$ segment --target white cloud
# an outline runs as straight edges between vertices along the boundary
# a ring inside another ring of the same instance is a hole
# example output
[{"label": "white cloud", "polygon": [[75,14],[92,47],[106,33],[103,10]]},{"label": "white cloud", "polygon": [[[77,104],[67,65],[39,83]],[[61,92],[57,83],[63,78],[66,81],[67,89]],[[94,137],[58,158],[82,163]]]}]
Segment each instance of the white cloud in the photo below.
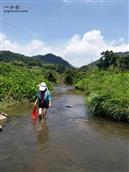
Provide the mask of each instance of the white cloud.
[{"label": "white cloud", "polygon": [[55,46],[57,45],[51,46],[53,45],[47,45],[44,41],[35,39],[31,41],[24,45],[22,45],[16,42],[11,42],[6,35],[1,33],[0,36],[0,43],[3,51],[4,50],[8,50],[30,56],[40,54],[53,53],[62,57],[73,65],[76,66],[81,66],[89,63],[99,58],[102,51],[108,50],[112,50],[115,52],[122,52],[129,51],[129,44],[125,44],[123,37],[118,40],[112,40],[111,42],[107,42],[101,32],[102,31],[96,30],[91,30],[93,31],[86,32],[82,37],[78,34],[73,35],[70,39],[60,45]]},{"label": "white cloud", "polygon": [[99,30],[92,30],[92,31],[85,33],[81,39],[79,35],[77,35],[73,36],[69,42],[68,42],[66,47],[65,48],[64,53],[64,57],[70,61],[77,66],[79,66],[90,63],[90,62],[95,60],[100,57],[100,53],[103,51],[108,50],[112,50],[115,52],[122,51],[120,52],[128,51],[129,49],[129,44],[125,44],[122,39],[113,41],[109,43],[106,40],[105,41],[103,36]]},{"label": "white cloud", "polygon": [[40,40],[36,40],[36,39],[31,41],[24,45],[18,44],[20,43],[10,41],[5,34],[0,33],[0,46],[2,50],[9,50],[11,51],[20,53],[26,55],[30,56],[33,55],[41,54],[45,54],[49,52],[50,52],[50,48],[46,46],[44,42]]}]

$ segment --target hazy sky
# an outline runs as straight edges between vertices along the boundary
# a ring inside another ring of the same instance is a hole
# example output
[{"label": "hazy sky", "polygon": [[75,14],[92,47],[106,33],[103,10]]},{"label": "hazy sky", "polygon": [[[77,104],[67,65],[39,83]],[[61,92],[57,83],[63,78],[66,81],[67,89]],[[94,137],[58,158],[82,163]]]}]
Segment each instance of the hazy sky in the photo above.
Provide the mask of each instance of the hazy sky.
[{"label": "hazy sky", "polygon": [[[129,50],[128,31],[128,14],[129,16],[128,8],[129,4],[128,0],[80,0],[82,1],[74,0],[45,0],[20,0],[10,1],[3,0],[1,3],[1,14],[0,20],[1,24],[0,37],[1,49],[5,50],[9,50],[27,55],[33,55],[51,53],[61,56],[72,64],[76,66],[81,66],[86,64],[100,57],[101,52],[107,49],[117,51],[125,51]],[[28,10],[28,12],[5,12],[5,10],[15,10],[16,6],[20,6],[18,10]]]}]

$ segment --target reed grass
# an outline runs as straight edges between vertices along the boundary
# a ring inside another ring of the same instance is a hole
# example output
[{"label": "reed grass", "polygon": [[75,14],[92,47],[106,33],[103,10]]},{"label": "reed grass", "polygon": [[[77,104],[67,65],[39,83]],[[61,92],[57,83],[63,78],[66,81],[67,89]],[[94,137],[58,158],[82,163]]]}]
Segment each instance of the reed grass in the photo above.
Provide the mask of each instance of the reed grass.
[{"label": "reed grass", "polygon": [[90,108],[94,115],[98,115],[115,120],[120,121],[129,121],[129,72],[103,71],[96,70],[88,73],[84,75],[82,79],[74,83],[76,88],[84,90],[84,91],[87,96],[88,103]]}]

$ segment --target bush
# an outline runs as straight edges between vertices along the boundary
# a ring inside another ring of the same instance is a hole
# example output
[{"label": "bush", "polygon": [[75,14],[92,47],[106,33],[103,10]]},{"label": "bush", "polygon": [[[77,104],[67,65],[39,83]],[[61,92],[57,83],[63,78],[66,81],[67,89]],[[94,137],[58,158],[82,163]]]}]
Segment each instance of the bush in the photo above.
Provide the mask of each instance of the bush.
[{"label": "bush", "polygon": [[129,72],[121,72],[107,71],[103,71],[95,70],[97,71],[92,71],[84,76],[83,78],[75,83],[76,88],[84,90],[88,97],[88,99],[89,105],[94,115],[102,115],[100,116],[111,118],[115,120],[124,121],[129,121]]},{"label": "bush", "polygon": [[35,93],[38,89],[37,85],[41,82],[45,81],[50,89],[51,89],[51,83],[46,79],[45,78],[43,74],[42,69],[38,68],[37,69],[35,68],[29,69],[25,67],[21,66],[23,67],[17,66],[12,64],[0,63],[0,69],[1,73],[0,82],[0,101],[2,102],[6,101],[5,102],[13,100],[17,100],[20,101],[24,99],[32,99]]}]

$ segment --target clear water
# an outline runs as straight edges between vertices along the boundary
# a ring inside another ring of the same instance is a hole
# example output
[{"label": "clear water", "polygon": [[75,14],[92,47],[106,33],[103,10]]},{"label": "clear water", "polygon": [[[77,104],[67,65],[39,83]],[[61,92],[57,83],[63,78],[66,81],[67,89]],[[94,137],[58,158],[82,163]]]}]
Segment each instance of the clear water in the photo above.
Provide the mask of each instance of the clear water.
[{"label": "clear water", "polygon": [[55,88],[53,95],[52,106],[48,111],[47,120],[42,122],[36,121],[32,121],[31,118],[32,104],[21,105],[7,111],[11,116],[4,125],[3,130],[0,134],[0,172],[70,172],[129,172],[129,125],[124,123],[113,122],[100,119],[95,119],[89,114],[85,105],[85,97],[78,92],[74,91],[72,87],[60,86]]}]

